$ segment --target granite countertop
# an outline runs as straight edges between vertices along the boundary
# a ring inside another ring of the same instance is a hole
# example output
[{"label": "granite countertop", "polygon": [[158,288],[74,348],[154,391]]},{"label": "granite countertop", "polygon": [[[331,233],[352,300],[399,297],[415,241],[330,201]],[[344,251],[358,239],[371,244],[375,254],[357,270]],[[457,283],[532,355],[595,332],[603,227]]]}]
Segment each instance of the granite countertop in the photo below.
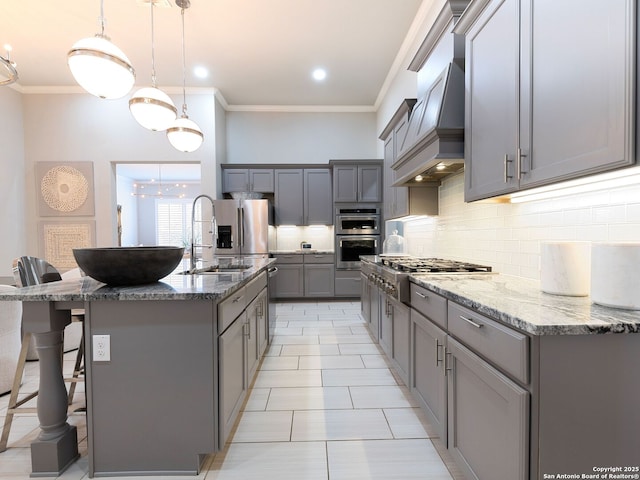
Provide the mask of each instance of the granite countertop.
[{"label": "granite countertop", "polygon": [[187,266],[184,262],[170,275],[153,284],[122,287],[110,287],[89,277],[66,280],[22,288],[10,293],[4,291],[0,293],[0,300],[45,301],[81,301],[104,300],[211,300],[222,299],[257,276],[270,265],[276,262],[273,258],[243,258],[242,263],[252,265],[252,267],[240,273],[228,273],[185,275],[178,273],[185,270]]},{"label": "granite countertop", "polygon": [[494,273],[490,274],[457,274],[453,275],[437,274],[411,274],[409,280],[462,305],[534,335],[571,335],[617,333],[640,333],[640,312],[606,307],[592,303],[590,297],[572,297],[547,294],[541,291],[539,282],[513,276]]}]

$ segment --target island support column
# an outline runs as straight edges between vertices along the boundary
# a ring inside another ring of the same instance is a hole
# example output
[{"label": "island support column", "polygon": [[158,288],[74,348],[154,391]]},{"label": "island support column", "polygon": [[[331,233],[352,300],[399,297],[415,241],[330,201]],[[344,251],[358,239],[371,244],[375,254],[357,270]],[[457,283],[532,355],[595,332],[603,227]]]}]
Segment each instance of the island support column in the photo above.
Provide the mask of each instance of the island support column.
[{"label": "island support column", "polygon": [[31,477],[57,476],[78,458],[77,429],[67,423],[67,394],[62,371],[63,333],[65,326],[71,322],[71,310],[55,310],[55,302],[23,302],[23,327],[26,332],[31,332],[35,338],[36,348],[39,358],[39,391],[37,399],[37,412],[41,430],[37,440],[31,444],[32,469]]}]

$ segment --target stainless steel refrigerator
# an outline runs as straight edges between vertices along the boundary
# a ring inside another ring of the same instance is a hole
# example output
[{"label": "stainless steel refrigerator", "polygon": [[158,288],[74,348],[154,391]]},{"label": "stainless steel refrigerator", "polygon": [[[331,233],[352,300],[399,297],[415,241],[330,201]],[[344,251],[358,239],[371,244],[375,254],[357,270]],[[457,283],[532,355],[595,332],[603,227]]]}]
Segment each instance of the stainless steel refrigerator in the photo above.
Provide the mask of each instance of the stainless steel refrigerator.
[{"label": "stainless steel refrigerator", "polygon": [[269,235],[269,226],[272,222],[271,206],[267,199],[251,200],[230,200],[214,200],[216,228],[215,255],[219,256],[232,255],[267,255],[269,251],[268,239]]}]

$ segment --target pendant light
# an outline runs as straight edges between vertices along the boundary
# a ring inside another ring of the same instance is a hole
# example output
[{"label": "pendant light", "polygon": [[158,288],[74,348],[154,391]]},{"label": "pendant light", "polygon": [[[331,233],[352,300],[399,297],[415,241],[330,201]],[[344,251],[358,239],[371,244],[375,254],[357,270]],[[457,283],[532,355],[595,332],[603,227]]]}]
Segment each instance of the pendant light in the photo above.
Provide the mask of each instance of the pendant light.
[{"label": "pendant light", "polygon": [[156,131],[166,130],[169,125],[176,119],[177,113],[177,109],[168,95],[156,87],[155,57],[154,54],[154,26],[153,9],[155,0],[150,0],[151,20],[151,49],[152,71],[152,86],[139,89],[129,100],[129,107],[132,114],[138,123],[149,130]]},{"label": "pendant light", "polygon": [[114,99],[123,97],[131,90],[135,81],[135,72],[129,60],[123,52],[110,41],[109,37],[104,34],[105,21],[103,7],[103,0],[100,1],[100,16],[101,32],[92,37],[82,39],[75,43],[67,55],[68,65],[77,83],[89,93],[104,99]]},{"label": "pendant light", "polygon": [[4,47],[6,51],[6,58],[0,55],[0,86],[9,85],[15,82],[18,78],[18,74],[15,62],[11,62],[10,53],[12,49],[10,45],[6,44]]},{"label": "pendant light", "polygon": [[175,4],[181,8],[182,30],[183,84],[183,95],[182,116],[174,121],[167,130],[167,136],[169,141],[173,147],[180,151],[188,153],[197,150],[203,142],[204,136],[197,124],[188,118],[187,112],[186,95],[186,66],[184,14],[185,10],[190,7],[190,0],[176,0]]}]

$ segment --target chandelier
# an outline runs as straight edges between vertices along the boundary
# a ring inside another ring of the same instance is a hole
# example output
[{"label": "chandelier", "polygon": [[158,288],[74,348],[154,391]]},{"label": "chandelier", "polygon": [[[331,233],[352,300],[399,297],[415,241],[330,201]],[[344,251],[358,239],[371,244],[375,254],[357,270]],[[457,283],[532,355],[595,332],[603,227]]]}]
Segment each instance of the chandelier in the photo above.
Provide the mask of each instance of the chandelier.
[{"label": "chandelier", "polygon": [[167,182],[163,182],[162,177],[162,168],[160,164],[158,164],[158,174],[157,178],[151,178],[146,181],[135,182],[133,185],[133,192],[131,192],[131,196],[143,198],[186,198],[186,189],[188,185],[185,183]]}]

